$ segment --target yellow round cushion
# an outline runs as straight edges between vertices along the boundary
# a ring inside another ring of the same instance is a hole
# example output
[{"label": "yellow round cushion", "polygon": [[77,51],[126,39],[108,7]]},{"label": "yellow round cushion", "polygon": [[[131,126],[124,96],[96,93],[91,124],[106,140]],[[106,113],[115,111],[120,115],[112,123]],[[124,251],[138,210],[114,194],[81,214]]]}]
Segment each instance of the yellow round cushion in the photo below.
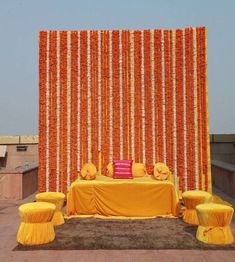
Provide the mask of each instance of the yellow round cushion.
[{"label": "yellow round cushion", "polygon": [[36,202],[32,203],[29,203],[21,205],[18,210],[19,210],[19,214],[22,220],[22,222],[29,223],[40,223],[49,222],[51,221],[53,216],[56,209],[56,207],[55,205],[51,203],[41,202]]},{"label": "yellow round cushion", "polygon": [[65,194],[60,192],[44,192],[36,194],[36,200],[37,198],[40,199],[47,199],[52,200],[56,199],[63,200],[65,199]]},{"label": "yellow round cushion", "polygon": [[154,165],[154,174],[153,172],[154,177],[158,180],[167,180],[170,175],[171,172],[170,171],[167,165],[163,163],[160,162]]},{"label": "yellow round cushion", "polygon": [[94,180],[96,178],[97,170],[94,164],[90,163],[85,163],[87,164],[84,164],[81,170],[80,174],[82,179],[87,180]]},{"label": "yellow round cushion", "polygon": [[186,207],[186,208],[191,209],[195,209],[196,206],[203,203],[208,202],[211,200],[212,196],[210,193],[204,191],[198,190],[189,190],[191,191],[186,191],[182,193],[182,198]]},{"label": "yellow round cushion", "polygon": [[209,226],[217,226],[222,227],[230,224],[233,215],[234,209],[230,206],[221,204],[209,203],[204,203],[206,204],[201,204],[196,206],[196,210],[198,215],[200,225]]},{"label": "yellow round cushion", "polygon": [[37,202],[43,201],[41,202],[47,202],[55,204],[57,209],[61,209],[64,203],[65,198],[65,194],[60,192],[43,192],[41,193],[37,193],[35,197]]}]

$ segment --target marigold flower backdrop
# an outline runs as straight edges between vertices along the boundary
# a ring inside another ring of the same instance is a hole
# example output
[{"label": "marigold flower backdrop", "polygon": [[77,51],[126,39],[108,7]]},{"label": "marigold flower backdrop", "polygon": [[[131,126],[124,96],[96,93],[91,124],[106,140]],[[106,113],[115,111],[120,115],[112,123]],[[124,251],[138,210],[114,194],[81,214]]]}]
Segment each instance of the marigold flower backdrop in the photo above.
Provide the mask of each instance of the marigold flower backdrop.
[{"label": "marigold flower backdrop", "polygon": [[151,173],[156,162],[165,162],[179,182],[177,186],[182,191],[194,189],[211,190],[208,118],[206,32],[204,27],[173,30],[141,30],[85,31],[43,31],[39,33],[39,177],[39,191],[61,191],[66,192],[84,163],[92,161],[100,171],[110,162],[114,159],[132,159],[146,164],[148,172]]}]

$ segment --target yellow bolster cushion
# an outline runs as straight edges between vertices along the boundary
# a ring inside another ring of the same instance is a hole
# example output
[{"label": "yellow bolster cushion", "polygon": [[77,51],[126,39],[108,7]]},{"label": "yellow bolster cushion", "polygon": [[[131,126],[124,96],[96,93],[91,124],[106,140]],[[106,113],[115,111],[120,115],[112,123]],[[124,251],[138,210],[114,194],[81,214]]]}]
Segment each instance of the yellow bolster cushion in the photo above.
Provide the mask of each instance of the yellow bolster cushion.
[{"label": "yellow bolster cushion", "polygon": [[90,163],[85,163],[87,164],[84,164],[81,170],[80,175],[82,179],[87,180],[92,180],[96,179],[97,170],[94,164]]},{"label": "yellow bolster cushion", "polygon": [[105,175],[109,177],[113,177],[114,170],[113,169],[113,164],[111,163],[109,163],[106,168],[105,173]]},{"label": "yellow bolster cushion", "polygon": [[167,180],[171,173],[167,165],[163,163],[160,163],[160,162],[154,165],[154,175],[155,179],[160,180]]}]

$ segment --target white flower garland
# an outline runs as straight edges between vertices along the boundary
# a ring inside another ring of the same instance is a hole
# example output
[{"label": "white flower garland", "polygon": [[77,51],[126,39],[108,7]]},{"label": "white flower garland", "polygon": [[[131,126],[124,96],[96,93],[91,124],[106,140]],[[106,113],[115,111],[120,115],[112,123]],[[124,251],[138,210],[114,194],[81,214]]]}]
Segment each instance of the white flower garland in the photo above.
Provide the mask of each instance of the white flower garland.
[{"label": "white flower garland", "polygon": [[56,80],[56,98],[57,96],[56,105],[56,149],[56,191],[58,192],[60,189],[59,185],[60,175],[60,33],[61,32],[57,31],[56,48],[56,73],[57,71]]},{"label": "white flower garland", "polygon": [[141,34],[141,85],[142,103],[142,109],[141,107],[142,113],[142,147],[143,161],[144,165],[146,162],[146,158],[145,141],[145,93],[144,76],[144,32],[142,29]]},{"label": "white flower garland", "polygon": [[131,126],[130,130],[131,132],[131,156],[132,160],[135,160],[135,121],[134,116],[135,100],[135,96],[134,91],[135,93],[134,72],[134,32],[132,29],[130,32],[130,62],[131,80],[130,94],[131,96],[131,106],[130,110]]},{"label": "white flower garland", "polygon": [[120,88],[120,158],[122,161],[123,157],[123,90],[122,73],[122,30],[119,30],[119,64]]},{"label": "white flower garland", "polygon": [[81,129],[80,131],[81,125],[81,120],[80,116],[81,106],[81,77],[80,73],[81,61],[80,56],[81,58],[80,45],[81,44],[80,37],[80,31],[78,31],[78,99],[77,110],[78,112],[77,117],[78,115],[77,122],[77,170],[80,171],[81,167],[80,158],[80,154],[81,142],[80,144],[81,138]]},{"label": "white flower garland", "polygon": [[50,108],[49,107],[50,105],[49,100],[50,102],[49,77],[49,31],[47,31],[47,37],[46,56],[46,191],[49,191],[49,157],[50,159],[49,150],[49,135],[50,137],[49,130],[49,124],[50,126],[49,117],[49,112]]},{"label": "white flower garland", "polygon": [[89,164],[91,161],[92,156],[91,153],[91,71],[90,73],[91,68],[90,49],[90,31],[87,31],[87,107],[87,128],[88,138],[87,142],[88,142],[87,146],[88,162]]},{"label": "white flower garland", "polygon": [[177,134],[176,125],[176,68],[175,49],[175,43],[176,43],[175,39],[176,33],[174,29],[172,32],[172,70],[173,88],[173,159],[174,165],[173,163],[174,171],[174,178],[176,190],[178,188],[177,173],[177,137],[176,132]]},{"label": "white flower garland", "polygon": [[110,113],[109,126],[109,161],[112,162],[113,160],[113,90],[112,73],[112,31],[109,31],[109,109]]},{"label": "white flower garland", "polygon": [[161,30],[161,44],[162,62],[162,112],[163,130],[163,155],[164,159],[163,160],[165,164],[166,162],[166,128],[165,111],[165,65],[164,48],[164,30]]},{"label": "white flower garland", "polygon": [[186,116],[186,79],[186,70],[185,45],[185,30],[182,30],[183,36],[183,107],[184,129],[184,178],[185,186],[184,191],[187,191],[188,186],[187,185],[187,148],[187,133]]},{"label": "white flower garland", "polygon": [[155,79],[154,70],[155,66],[154,51],[154,30],[152,30],[150,31],[151,35],[151,41],[150,39],[151,47],[151,91],[152,109],[152,146],[153,162],[153,166],[156,162],[156,146],[155,129]]},{"label": "white flower garland", "polygon": [[102,99],[101,94],[102,96],[101,85],[101,32],[99,29],[98,34],[98,149],[99,153],[101,151],[102,137],[102,118],[101,107]]},{"label": "white flower garland", "polygon": [[69,190],[70,185],[71,165],[71,141],[71,33],[69,30],[67,33],[67,80],[68,78],[67,83],[67,190]]},{"label": "white flower garland", "polygon": [[195,184],[196,189],[199,189],[199,182],[198,165],[199,167],[198,160],[198,116],[197,111],[198,107],[197,96],[197,49],[196,28],[193,28],[193,64],[194,68],[193,73],[194,93],[194,124],[195,130],[194,128],[195,142]]}]

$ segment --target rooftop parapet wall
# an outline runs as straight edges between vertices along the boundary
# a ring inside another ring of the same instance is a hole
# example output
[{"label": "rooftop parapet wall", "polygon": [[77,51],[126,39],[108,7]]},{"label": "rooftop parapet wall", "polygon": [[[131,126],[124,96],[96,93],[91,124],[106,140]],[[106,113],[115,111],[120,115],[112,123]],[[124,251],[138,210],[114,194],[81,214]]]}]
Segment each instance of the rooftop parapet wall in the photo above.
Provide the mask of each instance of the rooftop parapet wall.
[{"label": "rooftop parapet wall", "polygon": [[31,135],[29,136],[0,136],[0,145],[6,145],[23,144],[38,144],[38,135]]},{"label": "rooftop parapet wall", "polygon": [[34,135],[36,136],[0,136],[0,146],[2,145],[7,146],[6,153],[5,157],[1,157],[0,160],[0,169],[2,170],[3,168],[10,169],[15,169],[16,167],[23,166],[27,164],[38,164],[38,136]]},{"label": "rooftop parapet wall", "polygon": [[[27,135],[23,135],[19,136],[0,136],[0,145],[14,144],[37,144],[38,142],[38,135],[31,135],[25,136]],[[213,143],[235,143],[235,134],[211,134],[210,137],[210,142]]]},{"label": "rooftop parapet wall", "polygon": [[210,142],[213,143],[235,143],[235,134],[211,134],[210,137]]}]

